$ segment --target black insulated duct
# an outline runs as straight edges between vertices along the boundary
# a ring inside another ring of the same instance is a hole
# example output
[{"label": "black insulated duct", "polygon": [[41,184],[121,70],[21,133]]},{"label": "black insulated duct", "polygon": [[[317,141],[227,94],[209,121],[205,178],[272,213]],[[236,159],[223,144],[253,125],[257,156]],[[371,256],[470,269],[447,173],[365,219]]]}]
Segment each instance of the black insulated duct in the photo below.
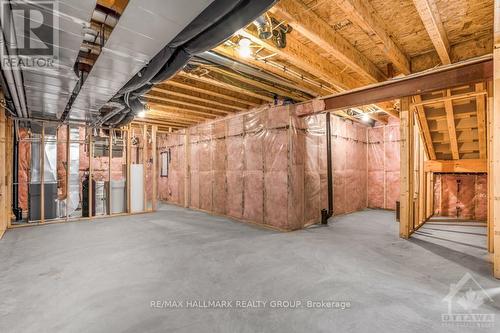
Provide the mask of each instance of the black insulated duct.
[{"label": "black insulated duct", "polygon": [[[136,101],[154,86],[172,77],[186,65],[193,56],[209,50],[224,42],[236,32],[250,24],[274,5],[277,0],[215,0],[178,35],[167,45],[138,73],[124,86],[111,101],[122,103],[125,110],[119,112],[126,114],[121,121],[114,125],[107,121],[102,124],[107,126],[122,126],[133,120],[131,110],[128,104],[135,105]],[[124,103],[126,94],[128,103]]]}]

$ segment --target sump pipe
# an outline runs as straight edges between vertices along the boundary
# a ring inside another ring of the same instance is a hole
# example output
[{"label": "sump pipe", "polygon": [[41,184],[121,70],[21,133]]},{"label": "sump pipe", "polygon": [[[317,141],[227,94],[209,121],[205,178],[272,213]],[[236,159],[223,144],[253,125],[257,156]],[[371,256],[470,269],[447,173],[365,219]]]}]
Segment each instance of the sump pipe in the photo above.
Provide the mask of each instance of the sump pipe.
[{"label": "sump pipe", "polygon": [[328,225],[328,218],[332,217],[334,208],[333,207],[333,176],[332,163],[332,159],[331,128],[331,116],[330,112],[326,112],[326,136],[327,158],[327,177],[328,199],[328,210],[323,209],[321,213],[321,224]]}]

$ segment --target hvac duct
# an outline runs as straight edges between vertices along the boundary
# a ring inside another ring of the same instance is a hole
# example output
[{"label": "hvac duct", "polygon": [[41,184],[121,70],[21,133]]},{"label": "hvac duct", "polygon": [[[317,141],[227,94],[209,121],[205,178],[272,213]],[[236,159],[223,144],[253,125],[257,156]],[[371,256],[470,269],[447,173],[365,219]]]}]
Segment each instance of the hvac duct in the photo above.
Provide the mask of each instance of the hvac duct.
[{"label": "hvac duct", "polygon": [[[195,56],[211,63],[217,64],[231,69],[237,72],[243,73],[252,76],[295,90],[299,89],[296,84],[288,80],[279,77],[274,75],[268,74],[264,72],[247,65],[243,64],[210,51],[207,51]],[[317,94],[314,92],[304,88],[300,88],[300,90],[314,97]]]},{"label": "hvac duct", "polygon": [[273,34],[272,29],[272,23],[267,15],[262,15],[256,19],[253,23],[257,28],[259,38],[265,40],[272,38]]},{"label": "hvac duct", "polygon": [[[170,42],[200,13],[214,0],[193,0],[189,1],[167,0],[130,0],[119,20],[108,39],[74,102],[69,115],[69,119],[82,120],[95,123],[97,117],[101,116],[100,110],[110,101],[127,82],[147,64],[151,62],[153,57],[161,51],[162,47]],[[135,105],[135,97],[128,99],[128,103],[125,102],[124,93],[116,100],[122,104],[121,109],[130,110],[128,104]]]},{"label": "hvac duct", "polygon": [[[73,68],[83,39],[83,30],[87,28],[97,0],[61,0],[53,2],[54,7],[47,7],[46,2],[28,1],[22,1],[23,11],[16,12],[13,22],[15,30],[15,37],[18,41],[27,38],[28,31],[23,27],[39,25],[40,15],[32,15],[33,12],[42,14],[42,18],[51,17],[51,21],[43,21],[44,25],[50,28],[58,37],[53,44],[43,41],[44,46],[50,46],[56,59],[53,65],[44,67],[22,66],[22,71],[14,71],[20,77],[21,87],[25,86],[23,91],[18,90],[21,106],[24,102],[26,108],[24,117],[38,117],[48,119],[58,119],[61,115],[79,78],[75,75]],[[22,60],[26,63],[32,63],[40,56],[28,56],[22,55]],[[31,42],[38,45],[43,43],[30,37]],[[23,17],[23,13],[31,13]]]},{"label": "hvac duct", "polygon": [[[129,101],[137,99],[151,89],[154,85],[162,82],[173,76],[187,64],[192,57],[213,48],[231,37],[235,32],[249,24],[272,6],[277,0],[222,0],[213,2],[161,50],[157,53],[155,57],[124,85],[114,97],[112,101],[117,102],[123,101],[125,95],[129,93]],[[130,111],[127,107],[126,115],[116,126],[125,124],[133,119],[130,115]]]},{"label": "hvac duct", "polygon": [[[0,51],[2,56],[13,60],[19,64],[19,57],[16,52],[17,47],[16,34],[16,27],[15,27],[10,4],[4,3],[6,4],[2,4],[2,20],[0,20],[1,29],[0,38],[0,44],[2,44]],[[28,117],[22,77],[20,71],[2,66],[2,70],[5,77],[5,80],[14,104],[18,116],[24,118]]]}]

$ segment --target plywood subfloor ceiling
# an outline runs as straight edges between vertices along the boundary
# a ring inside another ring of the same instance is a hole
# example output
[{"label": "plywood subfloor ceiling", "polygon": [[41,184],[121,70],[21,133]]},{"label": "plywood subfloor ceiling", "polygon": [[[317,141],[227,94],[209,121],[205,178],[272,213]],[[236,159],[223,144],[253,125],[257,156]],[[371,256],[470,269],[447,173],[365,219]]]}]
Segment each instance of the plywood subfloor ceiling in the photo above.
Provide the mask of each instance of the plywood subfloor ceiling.
[{"label": "plywood subfloor ceiling", "polygon": [[[452,63],[492,53],[493,17],[493,0],[374,0],[370,1],[354,0],[281,0],[267,13],[281,24],[290,25],[293,29],[287,36],[286,48],[279,48],[270,40],[258,39],[254,25],[240,31],[228,41],[214,49],[216,53],[253,67],[266,73],[277,75],[295,85],[294,89],[242,74],[231,69],[218,66],[198,66],[193,70],[183,71],[171,80],[156,88],[147,96],[153,111],[148,114],[147,121],[160,122],[176,129],[248,109],[262,104],[274,102],[275,97],[300,101],[383,81],[395,76],[417,72],[443,64]],[[450,152],[444,148],[448,143],[444,132],[436,131],[433,138],[438,156],[449,157]],[[251,57],[241,57],[237,51],[237,44],[240,38],[251,39],[253,53]],[[479,154],[478,147],[462,144],[456,153],[465,158]],[[397,117],[396,107],[390,105],[381,107],[388,113],[370,114],[375,118],[382,119],[390,114]],[[454,108],[458,116],[464,117],[461,110],[467,107],[461,99]],[[429,118],[430,127],[443,122]],[[442,116],[444,110],[430,112]],[[459,129],[458,142],[463,138]]]}]

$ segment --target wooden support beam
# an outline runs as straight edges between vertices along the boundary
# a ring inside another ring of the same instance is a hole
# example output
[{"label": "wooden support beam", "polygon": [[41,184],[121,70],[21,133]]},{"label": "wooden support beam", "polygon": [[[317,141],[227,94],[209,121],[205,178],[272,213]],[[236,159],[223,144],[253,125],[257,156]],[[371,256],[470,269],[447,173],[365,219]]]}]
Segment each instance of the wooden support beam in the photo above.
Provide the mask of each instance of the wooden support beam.
[{"label": "wooden support beam", "polygon": [[418,12],[432,42],[437,52],[442,64],[451,64],[450,53],[450,45],[436,5],[434,0],[413,0],[413,1]]},{"label": "wooden support beam", "polygon": [[497,69],[500,68],[500,0],[494,0],[494,27],[493,25],[494,36],[493,59],[496,69],[494,73],[493,88],[493,109],[491,113],[492,119],[488,119],[490,124],[489,131],[492,136],[492,140],[490,150],[491,154],[488,156],[490,163],[490,167],[489,182],[491,182],[491,193],[489,193],[492,198],[492,210],[491,223],[493,230],[493,253],[494,276],[500,280],[500,71]]},{"label": "wooden support beam", "polygon": [[477,90],[473,92],[471,92],[460,94],[453,95],[449,94],[450,95],[446,94],[445,96],[426,100],[420,100],[420,102],[415,102],[410,106],[418,106],[431,105],[440,104],[451,100],[455,101],[456,100],[468,99],[476,97],[478,98],[478,97],[486,95],[488,93],[483,89],[481,90]]},{"label": "wooden support beam", "polygon": [[401,238],[408,239],[411,233],[411,227],[413,226],[414,216],[414,156],[414,116],[410,108],[410,101],[408,97],[401,98],[401,114],[400,130],[401,134],[400,151],[400,184],[401,188],[400,195],[400,224],[399,233]]},{"label": "wooden support beam", "polygon": [[272,41],[262,40],[252,33],[246,30],[240,32],[241,36],[248,38],[254,43],[276,54],[293,65],[331,84],[339,91],[341,91],[361,86],[364,83],[357,80],[347,73],[341,68],[335,65],[326,58],[321,56],[313,46],[305,45],[300,42],[291,35],[287,35],[287,47],[283,49],[275,46]]},{"label": "wooden support beam", "polygon": [[[487,159],[487,150],[486,127],[486,101],[484,95],[478,95],[476,98],[476,106],[478,126],[478,137],[480,156],[481,159]],[[479,83],[475,85],[475,91],[485,91],[485,83]]]},{"label": "wooden support beam", "polygon": [[463,159],[461,160],[438,160],[426,161],[425,166],[425,172],[446,173],[487,173],[487,159]]},{"label": "wooden support beam", "polygon": [[274,98],[270,97],[266,95],[255,93],[246,89],[240,87],[233,84],[230,84],[204,76],[200,76],[184,72],[182,71],[177,74],[178,76],[188,78],[197,81],[205,83],[228,90],[259,99],[268,102],[274,102]]},{"label": "wooden support beam", "polygon": [[420,95],[426,93],[458,86],[486,81],[493,78],[493,61],[488,57],[482,57],[449,66],[444,66],[425,73],[419,73],[366,87],[343,92],[330,96],[324,98],[326,110],[342,109],[387,101],[409,96]]},{"label": "wooden support beam", "polygon": [[[456,132],[456,128],[452,100],[448,98],[445,102],[445,107],[448,131],[450,139],[450,147],[452,154],[453,159],[457,161],[460,157],[459,154],[457,138]],[[452,95],[450,89],[447,89],[446,93],[448,97]]]},{"label": "wooden support beam", "polygon": [[330,26],[330,25],[317,15],[299,0],[282,0],[271,9],[272,12],[288,22],[294,29],[320,47],[361,75],[370,83],[386,80],[385,74],[380,70],[368,59]]},{"label": "wooden support beam", "polygon": [[411,73],[410,63],[406,54],[398,47],[389,34],[385,24],[368,1],[356,0],[334,0],[335,4],[348,16],[349,20],[359,26],[368,36],[374,43],[392,62],[403,74],[407,75]]},{"label": "wooden support beam", "polygon": [[154,87],[150,90],[177,97],[188,99],[194,101],[203,103],[216,105],[222,107],[241,111],[245,111],[249,108],[237,106],[233,103],[229,102],[223,102],[207,98],[203,98],[179,92],[166,89],[159,87]]},{"label": "wooden support beam", "polygon": [[247,105],[252,106],[256,106],[260,104],[253,102],[244,99],[231,96],[219,93],[212,90],[202,88],[192,85],[185,83],[172,80],[164,81],[164,84],[180,88],[191,90],[202,94],[209,95],[214,97]]},{"label": "wooden support beam", "polygon": [[493,82],[489,81],[487,84],[488,95],[487,112],[487,153],[488,165],[487,188],[487,197],[488,201],[487,208],[488,208],[487,215],[487,241],[488,249],[489,253],[494,253],[494,231],[493,227],[494,217],[494,206],[493,187],[494,183],[492,180],[494,175],[493,164],[493,150],[493,141],[494,135],[493,131],[494,109]]},{"label": "wooden support beam", "polygon": [[268,92],[273,93],[280,96],[287,97],[300,101],[305,101],[309,99],[302,95],[282,89],[276,87],[266,83],[252,79],[246,77],[240,74],[231,72],[218,67],[211,66],[206,68],[210,70],[210,71],[218,73],[231,78],[242,82],[261,89]]},{"label": "wooden support beam", "polygon": [[[434,150],[432,136],[431,136],[428,124],[425,113],[424,107],[422,105],[414,106],[419,122],[420,128],[422,132],[423,138],[424,143],[427,154],[431,160],[436,160],[436,155]],[[421,97],[422,96],[418,95],[413,97],[413,102],[417,104],[421,102]]]},{"label": "wooden support beam", "polygon": [[186,106],[191,107],[212,111],[224,114],[225,115],[232,113],[231,111],[223,110],[218,108],[201,105],[193,103],[170,98],[166,97],[149,94],[144,95],[149,99],[150,99],[167,102]]}]

